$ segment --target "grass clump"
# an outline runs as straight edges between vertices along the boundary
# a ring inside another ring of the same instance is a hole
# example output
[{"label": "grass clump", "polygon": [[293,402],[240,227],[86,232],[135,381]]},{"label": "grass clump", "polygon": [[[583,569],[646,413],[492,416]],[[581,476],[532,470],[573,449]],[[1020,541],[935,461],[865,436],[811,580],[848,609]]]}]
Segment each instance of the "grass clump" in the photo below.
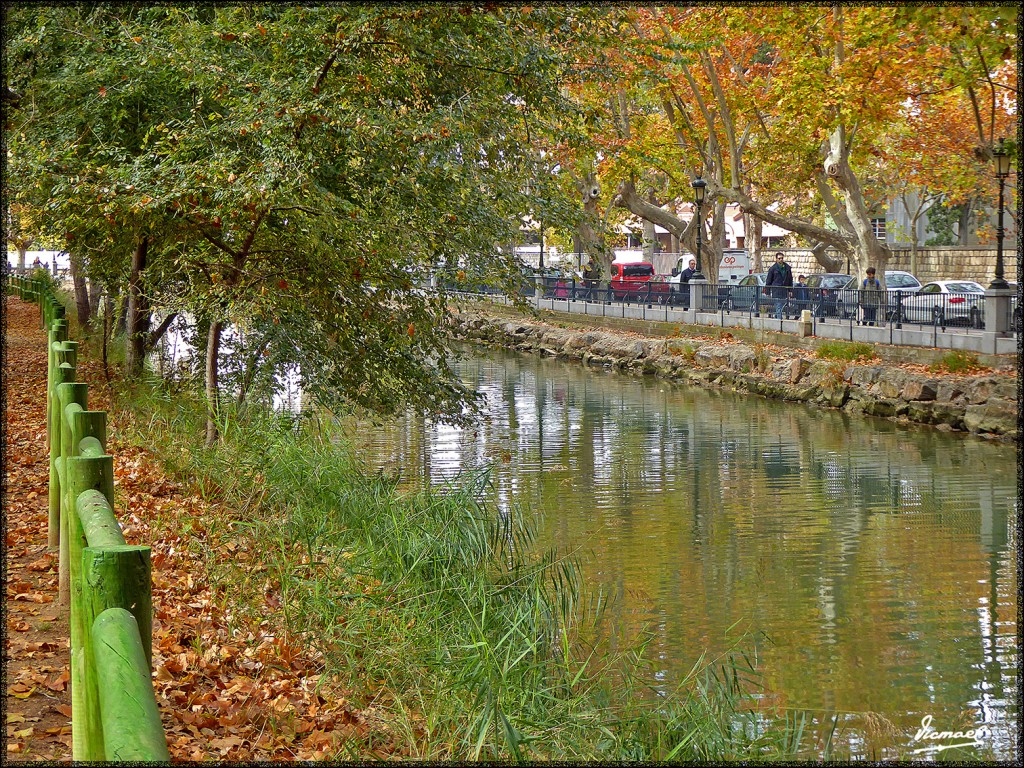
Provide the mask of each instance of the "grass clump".
[{"label": "grass clump", "polygon": [[962,350],[953,350],[943,355],[942,359],[928,367],[932,372],[947,373],[975,373],[990,370],[989,368],[981,364],[976,353]]},{"label": "grass clump", "polygon": [[850,362],[863,360],[865,361],[877,358],[877,354],[871,345],[861,342],[824,342],[816,349],[816,356],[822,359],[844,361]]},{"label": "grass clump", "polygon": [[[449,486],[400,495],[398,477],[363,472],[333,421],[249,411],[223,418],[223,442],[212,449],[203,448],[200,401],[139,389],[130,404],[139,439],[160,452],[167,465],[230,510],[230,520],[203,521],[208,532],[253,555],[245,564],[209,552],[206,577],[229,601],[233,616],[250,618],[323,660],[324,676],[352,691],[352,700],[379,713],[387,727],[347,740],[345,759],[361,758],[387,751],[421,760],[587,760],[618,761],[789,759],[798,753],[802,723],[769,723],[748,709],[748,694],[757,687],[753,663],[740,653],[703,662],[675,686],[653,687],[657,658],[648,659],[646,637],[615,653],[590,641],[588,629],[599,619],[601,601],[587,602],[574,559],[536,548],[529,516],[521,510],[492,510],[481,499],[490,474],[482,469]],[[267,618],[264,597],[269,582],[281,607]]]}]

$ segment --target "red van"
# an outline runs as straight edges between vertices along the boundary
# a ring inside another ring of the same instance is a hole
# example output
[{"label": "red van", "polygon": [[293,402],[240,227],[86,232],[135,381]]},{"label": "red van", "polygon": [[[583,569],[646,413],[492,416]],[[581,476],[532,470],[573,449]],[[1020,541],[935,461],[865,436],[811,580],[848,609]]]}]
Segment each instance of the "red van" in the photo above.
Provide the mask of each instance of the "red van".
[{"label": "red van", "polygon": [[664,276],[656,275],[653,264],[648,262],[623,263],[615,262],[611,264],[611,278],[610,283],[615,299],[621,301],[637,301],[655,303],[667,303],[670,293],[670,286]]}]

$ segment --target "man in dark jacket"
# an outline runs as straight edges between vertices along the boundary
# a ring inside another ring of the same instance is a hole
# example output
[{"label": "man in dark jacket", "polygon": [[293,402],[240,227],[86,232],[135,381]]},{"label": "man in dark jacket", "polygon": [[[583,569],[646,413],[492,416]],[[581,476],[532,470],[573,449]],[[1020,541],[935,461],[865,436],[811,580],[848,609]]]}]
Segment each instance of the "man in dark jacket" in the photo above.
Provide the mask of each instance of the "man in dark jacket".
[{"label": "man in dark jacket", "polygon": [[775,263],[768,271],[765,286],[765,293],[774,299],[775,315],[777,319],[783,319],[783,309],[793,284],[792,270],[789,264],[785,262],[785,255],[781,252],[777,252],[775,256]]},{"label": "man in dark jacket", "polygon": [[696,262],[694,258],[689,259],[687,268],[680,273],[680,286],[679,288],[683,301],[684,308],[688,309],[690,304],[690,289],[688,284],[693,276],[696,272]]}]

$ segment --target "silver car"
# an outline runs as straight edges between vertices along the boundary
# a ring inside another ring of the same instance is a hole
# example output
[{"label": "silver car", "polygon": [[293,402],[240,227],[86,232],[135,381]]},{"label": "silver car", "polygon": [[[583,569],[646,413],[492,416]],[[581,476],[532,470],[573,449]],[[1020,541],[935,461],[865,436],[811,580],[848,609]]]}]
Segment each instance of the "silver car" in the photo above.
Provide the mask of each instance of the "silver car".
[{"label": "silver car", "polygon": [[902,318],[905,322],[946,326],[957,324],[977,328],[984,328],[984,287],[975,281],[963,280],[946,280],[932,282],[923,286],[915,294],[903,297],[901,304]]}]

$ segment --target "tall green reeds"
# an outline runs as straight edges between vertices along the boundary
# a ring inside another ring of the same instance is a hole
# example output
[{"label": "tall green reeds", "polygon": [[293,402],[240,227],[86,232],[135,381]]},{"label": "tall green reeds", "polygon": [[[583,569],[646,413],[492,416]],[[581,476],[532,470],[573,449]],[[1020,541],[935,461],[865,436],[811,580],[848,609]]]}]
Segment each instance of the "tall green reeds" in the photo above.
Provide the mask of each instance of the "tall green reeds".
[{"label": "tall green reeds", "polygon": [[268,590],[280,607],[272,619],[280,636],[322,662],[325,677],[354,692],[351,696],[380,714],[380,726],[362,743],[349,741],[341,758],[358,759],[379,748],[429,760],[721,760],[789,758],[799,751],[798,724],[774,723],[745,712],[752,668],[740,655],[700,665],[673,690],[654,689],[641,637],[625,653],[613,654],[587,644],[585,628],[597,617],[584,596],[573,559],[537,550],[526,510],[499,513],[481,503],[487,471],[469,474],[450,486],[400,496],[397,477],[364,473],[330,421],[247,412],[244,418],[224,418],[222,444],[211,450],[201,447],[201,403],[167,399],[156,391],[136,394],[131,402],[139,441],[158,447],[168,467],[234,512],[229,520],[204,522],[207,532],[249,556],[246,562],[210,557],[207,577],[238,617],[262,615]]}]

